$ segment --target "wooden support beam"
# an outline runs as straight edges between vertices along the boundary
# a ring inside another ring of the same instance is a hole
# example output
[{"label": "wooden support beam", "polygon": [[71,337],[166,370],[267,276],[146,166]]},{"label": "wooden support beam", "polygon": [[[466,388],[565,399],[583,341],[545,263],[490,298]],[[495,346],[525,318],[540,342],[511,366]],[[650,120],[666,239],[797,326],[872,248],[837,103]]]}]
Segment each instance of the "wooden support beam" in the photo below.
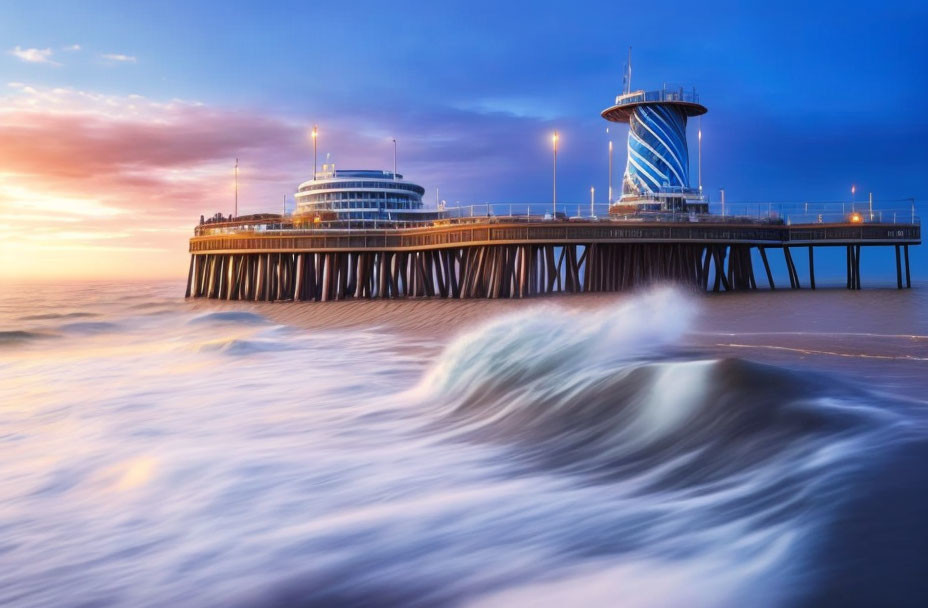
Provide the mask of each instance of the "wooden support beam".
[{"label": "wooden support beam", "polygon": [[790,247],[784,245],[783,249],[788,271],[790,278],[791,288],[795,289],[799,289],[800,285],[797,273],[790,250]]},{"label": "wooden support beam", "polygon": [[306,254],[301,253],[297,254],[296,265],[296,274],[293,299],[296,301],[303,301],[303,297],[304,281],[303,276],[305,269],[305,264],[304,259]]},{"label": "wooden support beam", "polygon": [[855,287],[857,290],[861,289],[861,275],[860,268],[861,250],[861,246],[857,244],[856,248],[855,259],[855,276],[856,278]]},{"label": "wooden support beam", "polygon": [[904,248],[905,276],[906,284],[906,288],[911,288],[910,266],[909,257],[909,245],[905,243]]},{"label": "wooden support beam", "polygon": [[814,269],[814,248],[811,244],[808,248],[809,254],[809,264],[810,282],[810,286],[812,290],[816,289]]},{"label": "wooden support beam", "polygon": [[849,244],[846,248],[846,288],[851,290],[852,286],[852,282],[851,278],[852,274],[851,251],[851,247]]},{"label": "wooden support beam", "polygon": [[735,278],[733,272],[737,262],[737,251],[733,245],[729,250],[726,276],[727,274],[728,284],[732,290],[736,288]]},{"label": "wooden support beam", "polygon": [[894,245],[895,251],[896,272],[897,280],[897,289],[903,289],[901,264],[900,245]]},{"label": "wooden support beam", "polygon": [[329,301],[329,293],[331,282],[331,259],[333,254],[329,253],[323,255],[322,264],[323,262],[322,271],[321,301]]},{"label": "wooden support beam", "polygon": [[712,246],[710,245],[706,247],[704,253],[704,259],[702,269],[702,285],[703,291],[708,291],[709,274],[710,264],[712,260]]},{"label": "wooden support beam", "polygon": [[185,299],[191,297],[192,288],[192,284],[194,280],[195,255],[191,255],[185,292]]},{"label": "wooden support beam", "polygon": [[198,258],[197,297],[203,297],[206,295],[206,291],[208,262],[209,255],[200,255],[202,256],[197,256]]}]

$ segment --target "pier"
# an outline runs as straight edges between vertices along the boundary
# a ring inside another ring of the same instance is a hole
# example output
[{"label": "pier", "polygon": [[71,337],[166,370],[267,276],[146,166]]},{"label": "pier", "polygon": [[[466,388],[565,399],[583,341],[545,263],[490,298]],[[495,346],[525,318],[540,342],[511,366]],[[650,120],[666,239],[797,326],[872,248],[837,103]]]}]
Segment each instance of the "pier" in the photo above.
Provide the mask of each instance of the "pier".
[{"label": "pier", "polygon": [[[279,215],[276,223],[264,218],[259,226],[244,220],[200,225],[191,241],[186,297],[260,301],[316,301],[387,298],[521,298],[558,293],[585,293],[622,291],[658,282],[672,282],[711,292],[753,290],[765,284],[770,290],[788,286],[776,284],[770,266],[771,255],[782,255],[789,275],[788,289],[816,288],[814,260],[816,247],[842,247],[846,249],[847,289],[861,289],[860,261],[865,249],[875,247],[894,247],[897,288],[910,287],[909,246],[922,242],[919,223],[843,222],[786,225],[734,219],[699,222],[686,217],[672,221],[635,221],[610,218],[557,220],[527,216],[460,218],[418,227],[298,228]],[[798,248],[808,248],[809,270],[801,273],[791,253]],[[755,268],[755,249],[762,268]]]},{"label": "pier", "polygon": [[[760,281],[777,290],[769,256],[783,255],[791,289],[816,288],[815,248],[844,247],[846,252],[846,288],[856,290],[862,288],[861,257],[868,247],[895,247],[897,288],[911,287],[909,247],[922,241],[913,198],[905,208],[879,209],[871,195],[866,203],[849,203],[749,204],[738,211],[726,206],[723,190],[719,208],[703,191],[701,154],[702,130],[697,131],[696,183],[691,183],[687,122],[708,112],[693,88],[631,89],[630,50],[622,93],[600,115],[609,122],[627,125],[627,162],[619,198],[613,194],[612,141],[609,146],[608,204],[597,213],[593,187],[587,215],[586,205],[558,203],[557,182],[558,133],[552,135],[552,202],[539,205],[489,204],[446,209],[436,193],[436,208],[425,209],[422,198],[426,190],[397,173],[394,151],[394,170],[339,170],[329,161],[319,173],[314,159],[313,177],[297,187],[295,214],[202,220],[189,244],[191,256],[186,291],[187,297],[261,301],[318,301],[384,298],[522,298],[557,293],[617,292],[659,282],[673,282],[706,292],[756,290]],[[792,256],[796,248],[808,248],[808,274],[803,277]],[[319,132],[312,128],[314,151]],[[762,275],[755,268],[755,259],[763,265]]]}]

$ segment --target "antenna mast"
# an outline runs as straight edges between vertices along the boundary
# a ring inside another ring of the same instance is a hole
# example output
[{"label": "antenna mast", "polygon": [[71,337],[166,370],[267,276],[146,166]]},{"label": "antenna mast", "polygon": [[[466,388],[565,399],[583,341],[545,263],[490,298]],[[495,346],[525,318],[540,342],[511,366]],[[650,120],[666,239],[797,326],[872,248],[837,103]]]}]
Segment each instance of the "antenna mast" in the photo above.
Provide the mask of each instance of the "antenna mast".
[{"label": "antenna mast", "polygon": [[632,66],[631,61],[631,51],[632,47],[629,45],[627,62],[625,68],[625,72],[623,80],[623,94],[626,95],[630,93],[631,87]]}]

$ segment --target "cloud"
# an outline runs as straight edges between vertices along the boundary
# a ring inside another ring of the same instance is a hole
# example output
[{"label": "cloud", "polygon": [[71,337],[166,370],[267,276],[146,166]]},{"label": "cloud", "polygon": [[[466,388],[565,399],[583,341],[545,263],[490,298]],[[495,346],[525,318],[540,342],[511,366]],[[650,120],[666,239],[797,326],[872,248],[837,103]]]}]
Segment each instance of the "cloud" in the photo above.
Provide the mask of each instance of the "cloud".
[{"label": "cloud", "polygon": [[[120,276],[135,272],[149,276],[172,276],[186,271],[187,241],[200,215],[232,210],[232,168],[236,155],[243,159],[240,175],[240,209],[246,213],[278,208],[281,193],[291,194],[310,169],[305,162],[308,147],[304,137],[306,125],[242,110],[215,108],[184,100],[156,101],[137,95],[114,96],[67,88],[48,88],[9,82],[6,95],[0,95],[0,220],[13,228],[0,231],[0,258],[20,260],[0,272],[17,276],[60,276],[67,272],[87,276]],[[107,257],[100,242],[117,242],[126,255]],[[67,249],[67,261],[61,258],[64,245]]]},{"label": "cloud", "polygon": [[[11,270],[26,276],[45,276],[66,271],[103,276],[129,275],[138,268],[149,276],[177,276],[187,269],[187,242],[200,215],[233,210],[233,160],[239,157],[239,208],[241,213],[277,212],[283,194],[291,200],[298,184],[312,173],[312,147],[308,135],[312,121],[237,108],[216,107],[189,100],[156,100],[138,95],[109,95],[87,90],[41,87],[12,81],[0,98],[0,218],[17,229],[0,233],[0,256],[8,255],[24,261]],[[526,200],[525,183],[536,183],[547,193],[548,150],[546,136],[550,125],[536,118],[435,107],[416,112],[401,107],[339,107],[338,114],[313,116],[320,123],[319,162],[331,151],[339,167],[392,168],[392,136],[399,141],[399,171],[427,188],[427,201],[432,202],[435,184],[448,201]],[[106,256],[99,246],[113,235],[119,235],[118,244],[133,248],[123,256]],[[58,237],[66,239],[69,252],[66,266],[62,266]],[[567,123],[559,126],[571,147],[579,144]],[[40,240],[25,238],[25,234],[42,235]]]},{"label": "cloud", "polygon": [[82,48],[80,44],[74,44],[72,45],[66,46],[62,48],[63,51],[70,52],[74,52],[78,51]]},{"label": "cloud", "polygon": [[136,63],[138,59],[134,56],[116,53],[105,53],[100,55],[103,59],[109,62],[114,63]]},{"label": "cloud", "polygon": [[50,48],[41,49],[33,48],[24,49],[17,45],[10,53],[23,61],[31,63],[42,63],[52,65],[61,65],[51,59],[53,52]]}]

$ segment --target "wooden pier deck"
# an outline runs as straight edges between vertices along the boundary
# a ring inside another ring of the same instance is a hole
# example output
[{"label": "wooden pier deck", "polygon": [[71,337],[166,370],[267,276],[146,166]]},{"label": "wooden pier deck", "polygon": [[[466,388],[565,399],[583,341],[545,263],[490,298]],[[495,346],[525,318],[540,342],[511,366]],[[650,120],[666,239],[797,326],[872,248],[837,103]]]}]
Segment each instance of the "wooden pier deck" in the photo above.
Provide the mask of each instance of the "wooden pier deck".
[{"label": "wooden pier deck", "polygon": [[186,297],[266,301],[320,301],[359,298],[437,297],[448,298],[514,298],[561,292],[593,292],[618,291],[657,281],[674,281],[705,290],[749,290],[758,287],[751,251],[757,248],[769,288],[776,288],[768,259],[769,250],[782,251],[792,289],[802,285],[790,250],[807,246],[809,253],[808,286],[815,289],[814,247],[846,247],[848,289],[861,289],[860,264],[862,248],[878,246],[895,247],[897,287],[910,287],[909,246],[922,242],[919,223],[846,223],[781,225],[761,222],[682,222],[497,220],[489,219],[401,229],[231,230],[220,225],[200,226],[191,241]]}]

